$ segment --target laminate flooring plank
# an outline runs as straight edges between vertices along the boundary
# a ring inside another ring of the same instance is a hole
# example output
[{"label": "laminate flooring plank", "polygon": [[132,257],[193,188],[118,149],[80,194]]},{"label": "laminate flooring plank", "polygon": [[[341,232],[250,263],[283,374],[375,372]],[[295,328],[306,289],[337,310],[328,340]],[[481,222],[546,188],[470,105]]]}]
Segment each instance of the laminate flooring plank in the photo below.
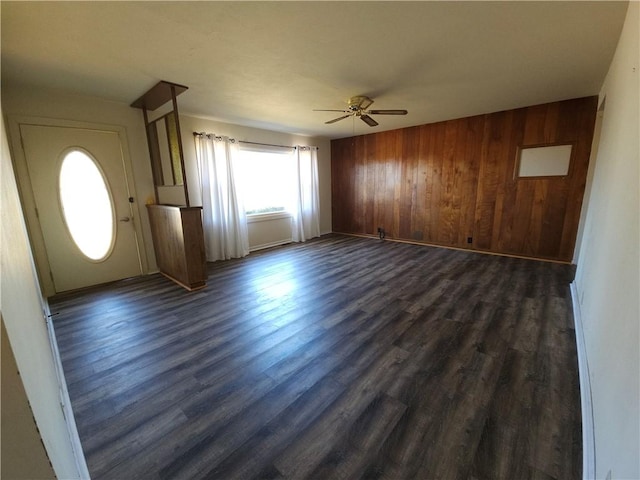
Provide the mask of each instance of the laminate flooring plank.
[{"label": "laminate flooring plank", "polygon": [[157,273],[51,297],[54,326],[80,437],[92,478],[120,480],[128,478],[161,480],[210,478],[295,480],[309,478],[412,479],[416,478],[523,479],[576,479],[581,477],[581,417],[574,327],[568,286],[576,270],[571,266],[331,234],[307,242],[255,252],[245,258],[208,264],[208,287],[189,293]]},{"label": "laminate flooring plank", "polygon": [[[540,343],[544,323],[548,321],[548,313],[535,301],[525,298],[517,316],[517,324],[512,345],[516,350],[507,350],[503,370],[494,397],[494,407],[487,420],[485,427],[488,433],[484,434],[478,452],[474,474],[478,478],[491,478],[491,475],[498,473],[501,478],[528,478],[531,452],[532,447],[542,412],[535,412],[532,400],[540,396],[540,388],[547,380],[547,352],[540,352],[537,347]],[[483,469],[483,462],[489,457],[491,468]],[[545,396],[547,403],[549,398]]]},{"label": "laminate flooring plank", "polygon": [[109,443],[118,443],[124,432],[128,431],[132,425],[141,425],[158,413],[181,404],[185,398],[191,398],[202,390],[202,385],[192,377],[188,376],[182,379],[166,382],[164,389],[145,396],[141,400],[135,399],[130,401],[110,398],[104,401],[99,401],[91,405],[91,408],[80,413],[74,411],[77,420],[95,433],[83,441],[83,449],[88,453],[107,447]]},{"label": "laminate flooring plank", "polygon": [[328,478],[337,479],[349,479],[360,478],[368,466],[375,458],[384,440],[395,426],[407,406],[383,394],[379,394],[371,402],[346,432],[338,443],[323,458],[313,471],[307,477],[311,479],[323,480]]},{"label": "laminate flooring plank", "polygon": [[241,445],[214,468],[205,474],[206,478],[240,479],[253,478],[261,478],[265,470],[277,470],[271,463],[275,455],[285,450],[288,446],[297,441],[300,432],[316,421],[318,417],[344,390],[344,386],[329,376],[325,376],[294,402],[255,434],[250,437],[248,441]]},{"label": "laminate flooring plank", "polygon": [[[345,335],[338,336],[339,341],[328,348],[308,351],[312,356],[303,355],[293,356],[278,363],[267,369],[265,373],[272,378],[278,381],[282,381],[292,375],[309,368],[317,368],[326,374],[335,370],[341,371],[349,366],[361,356],[369,353],[368,359],[372,359],[371,353],[366,351],[363,347],[378,332],[384,328],[385,324],[384,315],[373,316],[365,313],[357,318],[362,322],[360,328],[354,329]],[[384,352],[378,350],[378,357]],[[389,307],[392,311],[394,307]]]},{"label": "laminate flooring plank", "polygon": [[[439,329],[443,326],[457,330],[460,326],[446,321],[444,317],[445,312],[449,307],[448,303],[443,302],[441,298],[433,300],[432,304],[427,306],[423,309],[418,310],[419,315],[415,322],[401,335],[394,341],[395,345],[408,351],[412,352],[418,347],[427,343],[438,336],[434,331]],[[448,337],[444,341],[446,342],[450,341]]]},{"label": "laminate flooring plank", "polygon": [[[109,471],[105,478],[144,478],[147,472],[152,472],[160,478],[167,478],[163,471],[168,464],[172,464],[172,478],[177,478],[180,470],[196,452],[205,449],[212,439],[219,434],[220,429],[236,417],[242,417],[242,413],[246,408],[267,395],[279,386],[271,379],[263,375],[254,377],[252,381],[215,387],[209,387],[217,393],[210,396],[209,408],[193,409],[192,406],[199,404],[200,398],[185,398],[180,407],[187,420],[175,424],[172,430],[166,433],[165,440],[152,445],[147,445],[134,456],[127,458]],[[253,420],[260,421],[261,416],[254,416]],[[187,475],[180,478],[189,478]]]},{"label": "laminate flooring plank", "polygon": [[100,449],[86,451],[89,471],[99,478],[113,467],[113,457],[117,458],[121,461],[128,458],[140,459],[141,452],[147,447],[163,442],[167,434],[174,429],[176,425],[185,423],[187,419],[181,410],[173,407],[139,424],[130,424],[117,441],[110,442]]},{"label": "laminate flooring plank", "polygon": [[[198,335],[194,341],[191,336],[195,333],[187,329],[177,342],[168,348],[157,348],[142,355],[132,354],[126,364],[122,365],[118,368],[112,368],[107,375],[96,375],[83,384],[83,388],[91,393],[91,397],[109,395],[120,395],[129,390],[131,386],[146,381],[140,378],[142,374],[157,376],[164,376],[169,370],[178,366],[185,366],[189,358],[197,358],[199,368],[207,368],[220,359],[230,355],[250,344],[254,346],[260,344],[267,348],[280,340],[303,330],[307,326],[305,322],[289,322],[285,328],[278,328],[267,322],[262,322],[252,328],[237,333],[235,337],[241,337],[240,342],[229,340],[223,343],[226,338],[197,330]],[[246,350],[252,354],[256,355],[261,352],[258,347]],[[303,316],[304,312],[296,311],[299,317]],[[92,384],[96,386],[97,392],[91,389]],[[83,403],[79,400],[78,404],[81,408]]]},{"label": "laminate flooring plank", "polygon": [[[401,474],[392,467],[399,466],[403,478],[463,478],[470,463],[469,459],[463,459],[463,453],[472,457],[480,439],[480,434],[498,377],[501,360],[473,350],[467,352],[467,359],[458,354],[442,358],[439,366],[423,365],[411,383],[404,384],[401,392],[395,395],[407,405],[407,409],[383,447],[384,457],[377,469],[382,472],[382,478],[392,478]],[[465,333],[461,333],[459,344],[464,341]]]},{"label": "laminate flooring plank", "polygon": [[420,386],[428,377],[441,375],[449,359],[454,353],[452,345],[462,326],[456,322],[442,321],[429,324],[432,334],[426,337],[423,343],[412,351],[403,368],[385,390],[388,395],[407,405],[411,402],[413,397],[420,395]]},{"label": "laminate flooring plank", "polygon": [[[251,353],[251,355],[255,355],[259,352],[259,348],[258,350],[255,346],[251,349],[246,351]],[[261,356],[264,358],[260,358],[260,362],[261,366],[265,366],[264,356]],[[304,332],[305,336],[312,332],[309,328],[308,330]],[[234,363],[237,364],[241,359],[237,358],[234,358]],[[217,371],[211,368],[207,368],[207,371],[210,372]],[[301,337],[297,337],[295,340],[299,342],[304,335]],[[201,380],[206,381],[206,378],[197,377]],[[289,345],[285,348],[291,349],[291,345]],[[282,330],[281,332],[278,333],[282,333]],[[232,362],[227,362],[230,363]]]},{"label": "laminate flooring plank", "polygon": [[[412,383],[397,383],[391,394],[398,397],[408,405],[408,409],[399,427],[397,438],[392,437],[385,447],[389,452],[389,465],[402,465],[402,470],[411,472],[409,476],[420,475],[421,469],[426,469],[425,475],[435,475],[439,470],[431,465],[428,454],[426,465],[419,465],[414,461],[416,449],[427,452],[436,451],[439,444],[451,447],[453,442],[450,438],[442,438],[445,433],[456,432],[456,427],[464,424],[459,417],[466,412],[476,412],[479,416],[474,418],[475,428],[466,428],[462,433],[478,431],[478,424],[484,422],[483,414],[492,395],[492,385],[496,384],[501,362],[500,354],[495,357],[480,352],[477,347],[482,345],[482,338],[487,330],[474,327],[484,323],[479,322],[460,325],[450,331],[454,334],[447,340],[447,346],[438,345],[433,351],[439,354],[436,358],[428,358],[429,349],[423,347],[421,359],[414,368],[418,371],[412,374]],[[471,392],[471,397],[476,404],[473,408],[467,408],[466,404],[462,403],[461,411],[456,411],[454,420],[429,415],[430,411],[442,412],[456,402],[459,392]],[[386,473],[384,468],[378,468],[383,478],[395,476],[399,473],[393,471]],[[466,452],[473,452],[473,441],[470,448],[468,442],[462,450]],[[441,464],[448,455],[444,452],[434,453],[436,459],[443,453]],[[454,322],[440,322],[445,326],[456,326]],[[452,355],[446,355],[446,351],[456,352]],[[444,474],[444,478],[457,478]],[[485,318],[491,318],[489,313]]]},{"label": "laminate flooring plank", "polygon": [[426,447],[415,478],[467,478],[481,438],[482,429],[487,417],[502,361],[481,353],[476,353],[470,361],[473,367],[466,367],[466,371],[459,374],[455,386],[449,389],[450,406],[443,410],[447,413],[442,416],[442,408],[431,404],[424,409],[431,411],[431,418],[438,420],[431,423],[430,436],[432,440]]},{"label": "laminate flooring plank", "polygon": [[[327,373],[324,364],[310,364],[308,367],[280,382],[261,399],[252,403],[244,408],[241,414],[236,415],[219,428],[212,428],[210,434],[199,442],[193,445],[175,460],[166,466],[161,472],[162,478],[199,478],[216,463],[224,459],[293,402]],[[394,352],[379,360],[380,363],[385,362],[383,367],[385,371],[398,361],[398,354]],[[359,395],[364,393],[356,389]],[[278,470],[283,471],[276,463]]]},{"label": "laminate flooring plank", "polygon": [[578,394],[579,388],[576,376],[571,374],[577,369],[575,343],[571,341],[575,334],[559,319],[568,317],[563,300],[556,297],[545,297],[544,318],[540,346],[536,354],[536,369],[544,372],[544,377],[538,379],[537,390],[533,400],[540,415],[537,427],[536,448],[531,463],[536,469],[556,478],[564,478],[579,470],[579,464],[563,462],[564,451],[575,451],[580,448],[581,438],[580,414]]},{"label": "laminate flooring plank", "polygon": [[392,381],[393,377],[409,354],[401,349],[394,347],[385,352],[366,368],[362,373],[327,410],[315,424],[301,433],[301,438],[274,461],[274,465],[286,478],[306,478],[321,461],[330,450],[333,443],[339,440],[345,428],[356,420],[384,387],[388,383]]},{"label": "laminate flooring plank", "polygon": [[312,363],[322,363],[328,368],[331,364],[338,365],[346,355],[358,346],[362,338],[366,338],[371,328],[376,326],[374,322],[368,322],[370,315],[361,311],[356,311],[312,342],[290,352],[289,355],[267,369],[265,373],[276,380],[285,379],[290,375]]}]

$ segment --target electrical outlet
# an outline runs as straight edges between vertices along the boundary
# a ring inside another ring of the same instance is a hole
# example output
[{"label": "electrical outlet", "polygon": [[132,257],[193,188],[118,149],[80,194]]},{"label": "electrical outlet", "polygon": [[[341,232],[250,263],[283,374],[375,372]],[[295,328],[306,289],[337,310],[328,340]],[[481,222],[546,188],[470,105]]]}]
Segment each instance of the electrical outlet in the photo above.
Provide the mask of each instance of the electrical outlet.
[{"label": "electrical outlet", "polygon": [[467,243],[470,244],[473,242],[473,238],[471,237],[467,237]]}]

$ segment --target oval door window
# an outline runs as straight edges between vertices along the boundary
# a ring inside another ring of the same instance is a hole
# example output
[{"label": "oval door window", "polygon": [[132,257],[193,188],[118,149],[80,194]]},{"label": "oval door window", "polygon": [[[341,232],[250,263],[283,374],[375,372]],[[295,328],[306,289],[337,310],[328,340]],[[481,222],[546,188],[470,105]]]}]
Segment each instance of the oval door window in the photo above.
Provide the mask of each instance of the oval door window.
[{"label": "oval door window", "polygon": [[114,211],[110,193],[103,175],[95,160],[82,150],[71,150],[64,157],[61,164],[59,179],[59,191],[63,214],[66,225],[73,240],[82,253],[91,260],[96,261],[104,260],[110,253],[114,242],[115,232]]}]

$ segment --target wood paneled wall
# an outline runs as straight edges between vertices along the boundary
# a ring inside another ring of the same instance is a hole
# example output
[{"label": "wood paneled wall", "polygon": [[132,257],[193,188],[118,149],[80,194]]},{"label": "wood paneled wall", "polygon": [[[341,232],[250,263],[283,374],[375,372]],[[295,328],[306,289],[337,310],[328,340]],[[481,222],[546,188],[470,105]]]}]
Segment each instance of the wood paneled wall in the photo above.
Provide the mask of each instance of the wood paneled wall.
[{"label": "wood paneled wall", "polygon": [[[332,141],[332,211],[334,232],[376,235],[378,227],[383,227],[390,238],[562,261],[571,261],[573,253],[585,185],[597,106],[597,96],[571,100]],[[569,174],[564,177],[515,178],[518,147],[573,143]]]}]

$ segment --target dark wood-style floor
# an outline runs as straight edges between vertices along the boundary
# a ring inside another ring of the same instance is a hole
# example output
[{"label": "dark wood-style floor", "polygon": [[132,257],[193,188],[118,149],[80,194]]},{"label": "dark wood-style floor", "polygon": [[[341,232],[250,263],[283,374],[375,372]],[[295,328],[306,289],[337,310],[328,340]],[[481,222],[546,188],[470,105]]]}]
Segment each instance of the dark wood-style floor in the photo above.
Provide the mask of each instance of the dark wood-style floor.
[{"label": "dark wood-style floor", "polygon": [[246,479],[360,478],[371,479],[578,479],[581,475],[581,425],[575,340],[568,288],[573,272],[570,266],[368,239],[335,235],[254,254],[244,259],[211,264],[208,288],[191,294],[156,274],[50,299],[58,341],[83,448],[93,479],[175,479],[179,478]]}]

